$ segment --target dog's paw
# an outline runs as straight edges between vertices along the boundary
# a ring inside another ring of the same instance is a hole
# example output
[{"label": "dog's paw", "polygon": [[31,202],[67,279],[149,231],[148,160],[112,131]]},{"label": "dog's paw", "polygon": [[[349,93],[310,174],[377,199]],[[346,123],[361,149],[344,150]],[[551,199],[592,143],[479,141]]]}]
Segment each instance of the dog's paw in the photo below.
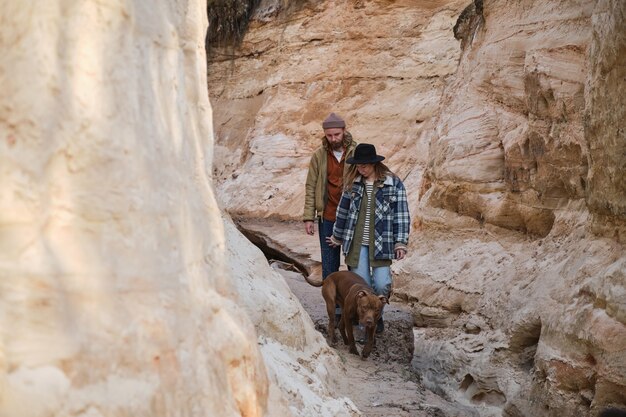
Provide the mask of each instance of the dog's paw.
[{"label": "dog's paw", "polygon": [[357,346],[351,345],[353,346],[350,346],[349,352],[356,355],[359,355],[359,353],[356,347]]}]

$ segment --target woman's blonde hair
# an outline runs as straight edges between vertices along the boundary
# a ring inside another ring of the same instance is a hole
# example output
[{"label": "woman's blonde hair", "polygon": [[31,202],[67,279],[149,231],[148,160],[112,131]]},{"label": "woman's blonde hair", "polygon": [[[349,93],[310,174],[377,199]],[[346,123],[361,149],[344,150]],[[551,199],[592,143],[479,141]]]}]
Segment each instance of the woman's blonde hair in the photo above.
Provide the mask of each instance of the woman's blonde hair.
[{"label": "woman's blonde hair", "polygon": [[[374,168],[375,180],[384,181],[387,176],[396,176],[385,164],[381,162],[374,163]],[[349,191],[356,178],[359,174],[355,164],[351,164],[346,177],[346,181],[344,185],[344,191]]]}]

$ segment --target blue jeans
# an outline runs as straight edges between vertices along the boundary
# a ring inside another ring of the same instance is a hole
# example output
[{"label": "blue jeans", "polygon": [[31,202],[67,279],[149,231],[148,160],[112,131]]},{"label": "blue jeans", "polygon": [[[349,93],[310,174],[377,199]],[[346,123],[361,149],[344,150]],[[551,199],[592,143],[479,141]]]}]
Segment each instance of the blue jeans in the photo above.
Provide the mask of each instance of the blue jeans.
[{"label": "blue jeans", "polygon": [[356,268],[351,268],[351,271],[356,273],[362,277],[373,289],[377,295],[382,295],[388,298],[390,294],[392,281],[391,272],[389,266],[376,267],[370,268],[369,257],[369,246],[362,245],[360,251],[358,264]]},{"label": "blue jeans", "polygon": [[322,271],[322,278],[325,279],[330,274],[339,270],[340,262],[340,247],[333,248],[328,245],[325,238],[332,236],[334,224],[334,222],[320,218],[318,223],[319,227],[319,233],[321,251]]}]

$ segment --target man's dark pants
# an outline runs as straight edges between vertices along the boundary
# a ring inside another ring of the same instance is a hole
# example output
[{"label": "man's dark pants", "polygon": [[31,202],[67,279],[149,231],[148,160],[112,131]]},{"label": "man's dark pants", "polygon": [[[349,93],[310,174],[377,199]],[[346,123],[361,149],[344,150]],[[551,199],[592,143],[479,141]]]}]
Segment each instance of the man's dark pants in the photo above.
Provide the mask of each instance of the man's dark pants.
[{"label": "man's dark pants", "polygon": [[325,279],[330,274],[339,270],[340,262],[340,247],[336,247],[334,248],[328,245],[325,238],[332,236],[334,222],[324,219],[320,217],[318,225],[319,225],[319,232],[321,252],[322,270],[322,278]]},{"label": "man's dark pants", "polygon": [[[322,278],[324,279],[330,274],[339,270],[340,262],[340,247],[330,247],[326,241],[326,238],[332,236],[334,224],[334,222],[324,219],[320,216],[318,227],[320,240],[322,267]],[[338,318],[341,313],[341,308],[336,304],[336,323],[337,325],[339,320]]]}]

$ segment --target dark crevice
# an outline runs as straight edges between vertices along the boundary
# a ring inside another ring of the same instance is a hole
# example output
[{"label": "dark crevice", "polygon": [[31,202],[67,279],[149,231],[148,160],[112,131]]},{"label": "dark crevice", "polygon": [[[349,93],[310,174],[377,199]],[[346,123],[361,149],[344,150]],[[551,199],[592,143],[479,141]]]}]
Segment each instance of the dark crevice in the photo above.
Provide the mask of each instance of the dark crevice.
[{"label": "dark crevice", "polygon": [[252,16],[259,4],[261,0],[208,0],[207,5],[207,12],[209,25],[206,37],[206,47],[215,46],[236,45],[240,43],[246,32]]},{"label": "dark crevice", "polygon": [[240,222],[234,221],[235,224],[240,232],[253,244],[261,250],[268,261],[276,260],[291,265],[300,273],[306,277],[310,275],[313,266],[316,263],[312,261],[306,263],[299,259],[299,256],[293,253],[286,248],[278,245],[271,239],[263,233],[245,228]]},{"label": "dark crevice", "polygon": [[535,367],[535,356],[541,335],[542,324],[539,318],[534,319],[520,324],[513,330],[510,341],[510,348],[511,352],[517,355],[520,367],[528,372],[532,371]]},{"label": "dark crevice", "polygon": [[472,374],[466,374],[463,380],[460,385],[460,390],[465,391],[474,383],[474,378],[470,375]]},{"label": "dark crevice", "polygon": [[459,16],[455,25],[453,28],[454,37],[461,42],[461,46],[462,50],[465,50],[467,46],[471,44],[478,27],[484,22],[483,9],[483,0],[475,0],[467,6]]}]

